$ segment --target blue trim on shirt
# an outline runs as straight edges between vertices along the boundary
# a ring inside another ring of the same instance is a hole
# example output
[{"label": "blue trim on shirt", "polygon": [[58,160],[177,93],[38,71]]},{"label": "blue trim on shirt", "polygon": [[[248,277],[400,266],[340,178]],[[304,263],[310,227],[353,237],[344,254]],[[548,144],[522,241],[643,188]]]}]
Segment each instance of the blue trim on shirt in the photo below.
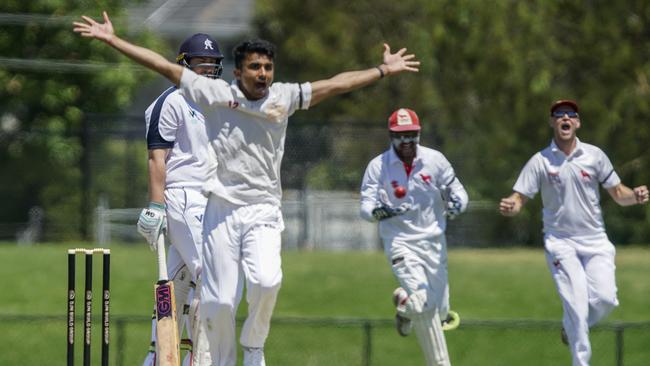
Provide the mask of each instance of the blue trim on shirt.
[{"label": "blue trim on shirt", "polygon": [[170,87],[157,99],[152,112],[151,116],[148,130],[147,135],[147,146],[149,150],[156,149],[161,149],[173,148],[174,142],[165,140],[161,135],[159,129],[159,123],[161,110],[164,103],[167,97],[178,88],[174,87]]},{"label": "blue trim on shirt", "polygon": [[614,169],[612,169],[612,170],[600,183],[601,185],[605,183],[610,177],[614,172]]}]

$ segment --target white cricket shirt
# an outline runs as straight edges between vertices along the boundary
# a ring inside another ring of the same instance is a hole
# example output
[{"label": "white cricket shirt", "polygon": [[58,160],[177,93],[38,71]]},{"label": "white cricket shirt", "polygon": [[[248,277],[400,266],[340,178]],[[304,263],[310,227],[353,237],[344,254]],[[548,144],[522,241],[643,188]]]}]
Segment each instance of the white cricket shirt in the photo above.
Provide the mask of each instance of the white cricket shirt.
[{"label": "white cricket shirt", "polygon": [[267,96],[259,100],[251,101],[247,99],[234,81],[229,85],[225,81],[210,79],[199,76],[190,70],[184,68],[180,84],[181,94],[200,105],[206,119],[207,136],[211,147],[208,152],[208,157],[211,161],[208,181],[202,189],[237,205],[267,203],[280,206],[282,192],[280,176],[280,166],[284,151],[284,144],[288,119],[297,109],[308,109],[311,99],[311,83],[274,83],[270,86]]},{"label": "white cricket shirt", "polygon": [[[408,203],[412,209],[401,215],[379,221],[379,229],[380,235],[384,241],[388,240],[397,239],[406,241],[427,239],[443,234],[446,228],[445,205],[440,192],[440,187],[444,185],[448,186],[455,182],[459,182],[450,163],[443,154],[433,149],[418,145],[416,156],[413,161],[412,169],[408,177],[403,163],[396,154],[392,146],[382,154],[371,160],[365,172],[361,188],[361,207],[360,214],[365,220],[373,221],[372,210],[386,203],[391,207],[397,207],[404,203]],[[398,198],[395,193],[395,187],[403,187],[407,190],[404,197]],[[460,189],[464,192],[464,188],[460,185]]]},{"label": "white cricket shirt", "polygon": [[175,87],[168,89],[155,100],[145,111],[147,145],[149,149],[170,149],[166,162],[166,188],[190,187],[200,188],[206,179],[208,169],[207,150],[208,142],[205,129],[205,119],[198,107],[184,98]]},{"label": "white cricket shirt", "polygon": [[523,168],[514,186],[513,190],[533,199],[541,187],[543,207],[544,233],[560,236],[573,236],[592,235],[605,232],[605,228],[600,205],[599,184],[606,189],[614,187],[621,182],[609,159],[603,151],[598,147],[578,141],[574,150],[568,157],[558,148],[553,140],[548,147],[534,155]]}]

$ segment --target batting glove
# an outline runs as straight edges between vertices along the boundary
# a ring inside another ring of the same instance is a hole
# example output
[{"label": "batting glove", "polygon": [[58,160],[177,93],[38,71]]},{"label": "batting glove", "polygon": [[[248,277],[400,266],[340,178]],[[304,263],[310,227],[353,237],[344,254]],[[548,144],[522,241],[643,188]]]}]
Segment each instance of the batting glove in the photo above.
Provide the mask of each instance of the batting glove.
[{"label": "batting glove", "polygon": [[165,206],[166,205],[154,202],[150,202],[149,207],[142,210],[137,223],[137,230],[146,240],[149,244],[152,251],[157,251],[157,241],[158,237],[162,231],[166,230],[166,217]]}]

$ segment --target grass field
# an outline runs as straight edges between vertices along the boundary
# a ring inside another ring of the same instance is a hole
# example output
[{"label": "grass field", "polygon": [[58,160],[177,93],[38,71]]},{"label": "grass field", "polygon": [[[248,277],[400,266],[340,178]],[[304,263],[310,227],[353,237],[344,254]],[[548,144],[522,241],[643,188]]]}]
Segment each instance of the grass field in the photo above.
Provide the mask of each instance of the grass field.
[{"label": "grass field", "polygon": [[[275,313],[275,319],[267,345],[267,362],[274,366],[361,365],[366,332],[361,324],[341,320],[361,318],[373,321],[370,361],[373,366],[421,365],[422,361],[415,337],[399,338],[390,324],[393,314],[390,295],[396,283],[382,254],[362,252],[329,253],[319,252],[285,252],[283,256],[284,280]],[[453,365],[570,365],[569,351],[559,342],[558,321],[561,317],[561,307],[545,264],[542,250],[507,249],[499,250],[479,250],[457,249],[449,252],[451,296],[452,308],[460,312],[466,326],[446,334]],[[0,365],[63,365],[65,359],[66,249],[80,244],[21,247],[6,242],[0,246],[0,256],[3,260],[0,276],[5,279],[0,298],[0,314],[5,331],[0,334]],[[155,256],[146,245],[136,246],[112,246],[111,302],[112,326],[111,364],[138,365],[144,357],[149,341],[149,324],[147,318],[152,306],[152,286],[156,276]],[[623,248],[617,254],[617,279],[621,306],[609,317],[608,322],[650,322],[650,248]],[[624,366],[649,365],[650,327],[646,326],[624,331]],[[595,329],[592,335],[594,366],[614,365],[614,333],[606,329]],[[478,320],[517,320],[550,321],[548,326],[509,327],[495,324],[477,325]],[[297,322],[294,318],[339,319],[338,325],[327,322]],[[79,257],[77,290],[83,287],[83,260]],[[93,350],[98,361],[100,336],[98,330],[94,335]],[[126,323],[120,330],[115,319],[134,316],[135,321]],[[57,318],[12,319],[8,316],[53,316]],[[94,289],[101,289],[101,277],[96,271]],[[123,341],[123,352],[118,354],[117,336]],[[79,360],[82,352],[79,346],[76,352]],[[80,331],[76,341],[81,344]],[[246,313],[243,305],[239,314]]]}]

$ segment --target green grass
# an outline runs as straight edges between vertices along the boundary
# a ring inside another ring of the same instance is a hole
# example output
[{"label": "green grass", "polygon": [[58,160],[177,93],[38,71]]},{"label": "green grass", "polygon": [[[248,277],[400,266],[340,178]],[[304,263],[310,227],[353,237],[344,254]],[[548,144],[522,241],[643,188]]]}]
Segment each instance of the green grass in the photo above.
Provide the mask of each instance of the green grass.
[{"label": "green grass", "polygon": [[[284,252],[283,257],[284,280],[274,315],[278,321],[274,322],[267,345],[267,364],[281,366],[361,365],[365,331],[359,324],[301,323],[281,320],[296,317],[349,319],[362,318],[373,320],[371,361],[373,366],[416,365],[423,364],[415,337],[399,338],[390,323],[394,312],[389,296],[396,284],[383,254],[360,252],[333,253],[311,252]],[[559,331],[557,327],[506,328],[495,326],[472,326],[470,320],[502,320],[525,319],[558,321],[561,317],[561,306],[546,266],[542,250],[507,249],[472,250],[450,250],[449,257],[452,308],[460,312],[467,325],[447,334],[453,365],[557,365],[570,363],[568,350],[559,342]],[[65,361],[65,320],[67,270],[66,247],[83,246],[79,244],[22,247],[7,243],[0,246],[1,259],[0,278],[5,279],[0,298],[0,315],[5,317],[0,343],[5,351],[0,353],[0,365],[60,365]],[[152,307],[152,288],[156,275],[155,255],[144,244],[139,246],[112,246],[111,296],[112,334],[111,364],[116,365],[120,357],[125,365],[140,364],[148,347],[150,329],[147,319]],[[621,305],[607,321],[650,321],[650,248],[623,248],[617,253],[617,281]],[[625,365],[647,365],[650,357],[650,328],[625,330]],[[597,328],[592,334],[593,366],[614,365],[614,332]],[[51,320],[6,320],[7,315],[49,315],[62,317]],[[96,322],[93,347],[95,364],[99,364],[99,322]],[[80,257],[77,266],[77,292],[83,288],[83,261]],[[129,315],[137,316],[138,321],[126,323],[121,328],[115,319]],[[101,275],[95,271],[94,288],[97,294],[101,288]],[[117,354],[117,339],[123,340],[123,353]],[[76,352],[78,361],[83,351],[78,346]],[[95,265],[99,271],[101,262],[98,256]],[[246,314],[244,304],[240,309],[240,315]],[[81,345],[81,331],[76,340]]]}]

